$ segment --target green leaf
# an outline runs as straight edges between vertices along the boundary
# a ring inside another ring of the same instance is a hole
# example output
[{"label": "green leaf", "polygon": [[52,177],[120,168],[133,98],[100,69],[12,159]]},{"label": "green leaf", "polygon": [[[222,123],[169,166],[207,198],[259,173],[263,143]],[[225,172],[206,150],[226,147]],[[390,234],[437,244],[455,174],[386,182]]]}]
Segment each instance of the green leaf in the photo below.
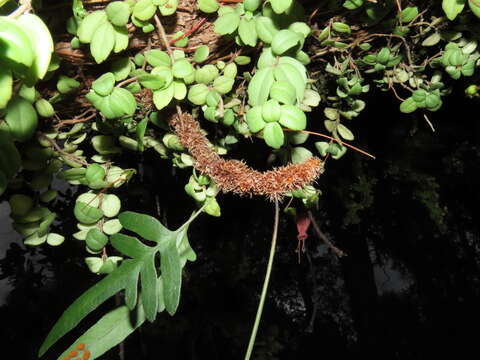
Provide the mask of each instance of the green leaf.
[{"label": "green leaf", "polygon": [[0,44],[0,52],[2,55],[2,62],[6,62],[11,67],[13,71],[23,75],[33,63],[35,54],[34,55],[33,46],[27,32],[22,27],[16,20],[3,16],[0,19],[0,37],[2,40]]},{"label": "green leaf", "polygon": [[187,95],[187,88],[184,82],[179,81],[175,81],[173,82],[174,90],[174,98],[178,100],[184,100]]},{"label": "green leaf", "polygon": [[90,45],[90,50],[92,55],[97,63],[101,63],[106,60],[112,51],[114,47],[115,43],[115,31],[112,25],[108,22],[103,24],[94,32]]},{"label": "green leaf", "polygon": [[133,16],[138,19],[143,21],[147,21],[148,20],[154,16],[156,10],[156,6],[152,3],[152,0],[141,0],[137,2],[133,8]]},{"label": "green leaf", "polygon": [[21,141],[25,141],[31,138],[35,132],[38,124],[38,116],[33,106],[27,101],[17,96],[10,101],[6,109],[5,119],[12,137],[17,140]]},{"label": "green leaf", "polygon": [[341,22],[333,22],[332,24],[332,28],[335,32],[348,35],[351,34],[351,29],[349,25]]},{"label": "green leaf", "polygon": [[57,84],[57,88],[60,93],[65,94],[72,92],[80,86],[80,83],[76,80],[72,78],[62,75],[60,75]]},{"label": "green leaf", "polygon": [[205,84],[196,84],[189,88],[188,96],[187,96],[189,101],[196,105],[204,105],[205,103],[210,90],[209,89]]},{"label": "green leaf", "polygon": [[102,200],[100,208],[103,212],[105,216],[111,218],[117,216],[121,208],[121,201],[120,199],[117,195],[113,194],[105,194],[103,197],[103,202]]},{"label": "green leaf", "polygon": [[449,20],[454,20],[462,11],[465,5],[466,0],[443,0],[442,3],[442,7]]},{"label": "green leaf", "polygon": [[123,112],[124,115],[130,116],[135,113],[137,107],[137,103],[132,93],[127,90],[123,88],[115,87],[110,96],[109,97],[112,106],[118,107],[119,111]]},{"label": "green leaf", "polygon": [[50,233],[47,235],[46,242],[51,246],[58,246],[62,244],[65,240],[65,237],[62,235],[55,233]]},{"label": "green leaf", "polygon": [[198,6],[201,11],[207,13],[213,13],[217,11],[220,6],[217,0],[199,0],[198,2]]},{"label": "green leaf", "polygon": [[113,90],[115,83],[115,77],[113,73],[109,72],[104,74],[97,79],[92,83],[92,89],[98,94],[102,96],[106,96],[110,94]]},{"label": "green leaf", "polygon": [[419,14],[418,7],[414,6],[416,7],[406,7],[405,10],[404,8],[400,14],[400,21],[403,23],[408,23],[415,19],[418,15]]},{"label": "green leaf", "polygon": [[145,317],[143,309],[141,305],[139,305],[135,314],[132,314],[126,306],[119,307],[109,312],[103,316],[81,336],[75,340],[73,344],[59,356],[59,359],[68,358],[70,352],[77,349],[78,344],[87,344],[87,349],[90,353],[90,360],[96,359],[115,346],[119,344],[145,322]]},{"label": "green leaf", "polygon": [[286,105],[291,105],[295,104],[296,100],[296,92],[295,87],[286,81],[277,81],[273,83],[273,84],[270,90],[270,97]]},{"label": "green leaf", "polygon": [[28,74],[32,76],[29,79],[32,83],[39,79],[43,79],[48,70],[54,48],[53,40],[49,30],[41,18],[34,14],[24,14],[18,18],[18,22],[27,33],[30,39],[34,56],[32,67]]},{"label": "green leaf", "polygon": [[267,44],[271,44],[275,35],[278,31],[277,27],[276,27],[271,18],[264,16],[259,16],[255,18],[256,30],[259,39]]},{"label": "green leaf", "polygon": [[232,90],[234,83],[234,79],[231,78],[226,76],[221,76],[217,78],[216,78],[213,84],[213,88],[218,92],[221,94],[226,94]]},{"label": "green leaf", "polygon": [[269,122],[275,122],[279,120],[282,111],[280,105],[278,101],[273,99],[269,99],[262,107],[262,116],[264,121]]},{"label": "green leaf", "polygon": [[80,41],[84,43],[90,43],[92,40],[94,34],[99,27],[107,22],[107,15],[105,11],[101,10],[98,10],[91,13],[84,18],[80,24],[79,29],[78,27],[77,35]]},{"label": "green leaf", "polygon": [[288,10],[291,6],[293,2],[293,0],[270,0],[270,3],[274,12],[277,14],[281,14]]},{"label": "green leaf", "polygon": [[197,83],[206,84],[210,83],[212,81],[217,77],[218,77],[219,73],[218,68],[213,65],[209,64],[200,68],[195,71],[195,80]]},{"label": "green leaf", "polygon": [[293,65],[288,63],[280,64],[274,69],[274,76],[275,80],[282,82],[286,82],[295,88],[296,98],[298,102],[302,101],[304,97],[306,85],[306,80],[298,70],[298,68]]},{"label": "green leaf", "polygon": [[354,136],[352,132],[344,125],[342,124],[338,124],[337,127],[337,131],[340,136],[344,139],[348,141],[354,140]]},{"label": "green leaf", "polygon": [[115,77],[115,81],[120,81],[126,79],[129,75],[131,71],[133,63],[130,61],[128,57],[123,57],[116,60],[112,63],[111,70]]},{"label": "green leaf", "polygon": [[123,26],[127,24],[129,20],[130,14],[130,6],[126,2],[122,1],[114,1],[109,3],[105,9],[108,18],[110,22],[114,25],[119,26]]},{"label": "green leaf", "polygon": [[87,204],[83,202],[77,201],[74,208],[74,214],[77,220],[82,223],[87,224],[91,224],[95,223],[103,217],[103,214],[102,210],[98,209]]},{"label": "green leaf", "polygon": [[414,112],[417,108],[417,104],[413,97],[410,97],[408,98],[400,104],[400,111],[404,113],[409,113]]},{"label": "green leaf", "polygon": [[119,220],[117,219],[111,219],[113,220],[109,220],[104,223],[102,229],[104,233],[108,235],[112,235],[118,233],[123,228]]},{"label": "green leaf", "polygon": [[303,147],[293,147],[291,153],[291,158],[293,163],[302,163],[309,159],[313,156],[312,152],[307,149]]},{"label": "green leaf", "polygon": [[96,228],[93,228],[88,231],[85,241],[89,249],[96,252],[101,250],[105,247],[108,242],[108,237]]},{"label": "green leaf", "polygon": [[121,149],[116,146],[115,138],[111,136],[101,135],[97,135],[93,137],[92,138],[92,144],[94,148],[99,154],[103,155],[116,154],[121,152]]},{"label": "green leaf", "polygon": [[[208,58],[209,54],[209,47],[206,45],[201,45],[201,46],[197,48],[194,54],[193,60],[197,63],[199,63],[203,62]],[[212,0],[215,1],[217,0]]]},{"label": "green leaf", "polygon": [[271,88],[275,80],[274,77],[274,72],[272,68],[262,68],[257,71],[249,83],[247,92],[248,94],[248,103],[253,106],[263,105],[267,101],[269,94]]},{"label": "green leaf", "polygon": [[148,117],[146,117],[138,123],[136,127],[136,131],[137,139],[139,146],[139,150],[142,151],[144,150],[144,138],[148,123],[149,120]]},{"label": "green leaf", "polygon": [[177,61],[176,61],[172,68],[173,75],[177,78],[182,79],[189,76],[190,75],[194,72],[194,68],[193,67],[187,59],[181,59]]},{"label": "green leaf", "polygon": [[168,0],[165,4],[159,7],[160,12],[162,15],[163,16],[169,16],[174,14],[177,10],[178,4],[178,0]]},{"label": "green leaf", "polygon": [[154,90],[164,89],[166,84],[167,84],[167,80],[164,76],[153,74],[145,74],[137,77],[140,84],[144,87],[149,89]]},{"label": "green leaf", "polygon": [[[468,0],[468,3],[471,10],[477,17],[480,17],[480,3],[476,0]],[[463,0],[458,0],[461,1],[465,1]]]},{"label": "green leaf", "polygon": [[39,99],[39,100],[35,102],[35,108],[39,116],[46,118],[51,117],[55,114],[55,111],[53,107],[50,102],[49,102],[45,99]]},{"label": "green leaf", "polygon": [[181,284],[182,278],[182,271],[179,254],[175,242],[171,242],[169,246],[161,254],[161,268],[165,307],[168,313],[172,315],[175,313],[178,307],[180,299]]},{"label": "green leaf", "polygon": [[281,127],[278,122],[270,122],[272,123],[267,123],[264,129],[263,134],[266,144],[275,149],[279,149],[284,143],[284,136],[283,131]]},{"label": "green leaf", "polygon": [[153,96],[153,102],[158,110],[160,110],[164,108],[169,105],[173,98],[175,89],[175,88],[172,82],[168,88],[161,90],[154,91]]},{"label": "green leaf", "polygon": [[114,53],[118,53],[126,49],[127,49],[129,43],[128,30],[126,26],[121,27],[115,26],[113,26],[115,39],[114,40],[114,47],[113,49]]},{"label": "green leaf", "polygon": [[12,91],[13,79],[12,74],[10,70],[4,67],[0,67],[0,109],[2,109],[6,107],[9,101],[12,96]]},{"label": "green leaf", "polygon": [[128,230],[132,231],[136,233],[146,240],[153,241],[158,243],[161,241],[161,237],[171,237],[174,233],[161,224],[158,220],[151,216],[139,213],[126,211],[128,212],[123,212],[119,215],[119,219],[123,227]]},{"label": "green leaf", "polygon": [[259,8],[262,2],[262,0],[244,0],[243,4],[246,11],[254,12],[255,11]]},{"label": "green leaf", "polygon": [[35,233],[29,236],[24,240],[24,244],[26,245],[33,246],[37,246],[42,244],[46,242],[47,236],[48,235],[45,235],[41,236],[37,234],[39,233]]},{"label": "green leaf", "polygon": [[277,55],[281,55],[290,50],[295,48],[299,46],[302,40],[302,38],[298,33],[288,29],[284,29],[275,34],[272,41],[271,46],[273,53]]},{"label": "green leaf", "polygon": [[244,44],[254,47],[256,46],[257,40],[258,38],[256,30],[256,24],[255,20],[251,19],[249,20],[244,17],[243,17],[240,22],[239,24],[238,31],[240,37]]},{"label": "green leaf", "polygon": [[[143,307],[145,311],[145,315],[148,320],[152,322],[155,320],[157,312],[158,301],[157,290],[157,275],[155,267],[155,253],[153,253],[149,256],[145,256],[143,261],[144,263],[140,272],[141,283],[142,285],[141,299]],[[172,240],[171,244],[175,247],[175,251],[177,251],[175,243]],[[162,272],[163,278],[165,275],[162,267]],[[181,268],[180,270],[180,278],[181,276]]]},{"label": "green leaf", "polygon": [[246,120],[249,128],[252,133],[255,133],[262,130],[265,126],[266,124],[262,116],[262,108],[261,106],[257,106],[249,109],[246,114]]},{"label": "green leaf", "polygon": [[236,31],[240,23],[240,17],[237,13],[233,12],[229,12],[217,18],[217,19],[214,23],[214,28],[216,33],[223,35],[231,34]]},{"label": "green leaf", "polygon": [[170,67],[171,65],[171,60],[169,56],[166,52],[156,49],[152,50],[149,50],[144,53],[146,61],[153,67],[162,66]]},{"label": "green leaf", "polygon": [[42,345],[39,351],[39,356],[41,356],[55,343],[62,337],[76,326],[85,317],[105,301],[118,292],[124,289],[133,276],[139,273],[141,264],[133,260],[126,260],[113,272],[101,280],[75,300],[66,310],[50,331]]},{"label": "green leaf", "polygon": [[306,116],[304,112],[296,106],[292,105],[281,105],[281,115],[279,121],[280,124],[292,130],[296,130],[298,131],[306,129]]}]

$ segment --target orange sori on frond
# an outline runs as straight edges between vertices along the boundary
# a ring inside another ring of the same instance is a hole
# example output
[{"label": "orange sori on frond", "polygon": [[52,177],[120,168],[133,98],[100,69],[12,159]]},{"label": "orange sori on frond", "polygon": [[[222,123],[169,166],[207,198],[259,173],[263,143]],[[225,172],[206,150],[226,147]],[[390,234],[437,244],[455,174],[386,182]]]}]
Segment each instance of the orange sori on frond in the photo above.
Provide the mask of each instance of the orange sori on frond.
[{"label": "orange sori on frond", "polygon": [[[87,349],[85,344],[81,343],[76,345],[75,350],[70,351],[69,354],[62,360],[87,360],[89,359],[91,354],[89,350]],[[80,352],[81,354],[83,351],[83,355],[82,353],[80,357]],[[77,354],[79,357],[76,358]]]},{"label": "orange sori on frond", "polygon": [[265,196],[271,200],[280,199],[288,192],[296,190],[314,182],[324,170],[322,159],[314,157],[300,164],[291,164],[263,172],[252,169],[243,162],[238,160],[226,160],[220,157],[211,147],[208,140],[201,130],[199,123],[189,114],[183,113],[174,116],[170,123],[173,127],[181,143],[190,153],[194,160],[194,167],[204,174],[212,178],[222,191],[251,196],[256,195]]}]

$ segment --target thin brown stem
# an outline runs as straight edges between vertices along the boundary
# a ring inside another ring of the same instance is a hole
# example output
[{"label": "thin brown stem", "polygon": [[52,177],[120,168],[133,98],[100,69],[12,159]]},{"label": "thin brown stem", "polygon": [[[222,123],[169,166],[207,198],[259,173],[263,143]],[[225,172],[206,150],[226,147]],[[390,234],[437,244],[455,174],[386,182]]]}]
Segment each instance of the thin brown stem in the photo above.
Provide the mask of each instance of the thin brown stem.
[{"label": "thin brown stem", "polygon": [[[322,137],[336,142],[362,154],[367,156],[373,159],[376,159],[376,157],[372,155],[367,152],[347,143],[334,138],[324,134],[311,131],[303,130],[299,131],[306,134],[310,134]],[[284,131],[298,131],[296,130],[292,130],[287,128],[283,128]]]},{"label": "thin brown stem", "polygon": [[311,211],[309,209],[308,214],[308,215],[312,223],[314,231],[319,238],[339,257],[343,257],[348,255],[340,249],[335,246],[328,238],[325,233],[322,232]]}]

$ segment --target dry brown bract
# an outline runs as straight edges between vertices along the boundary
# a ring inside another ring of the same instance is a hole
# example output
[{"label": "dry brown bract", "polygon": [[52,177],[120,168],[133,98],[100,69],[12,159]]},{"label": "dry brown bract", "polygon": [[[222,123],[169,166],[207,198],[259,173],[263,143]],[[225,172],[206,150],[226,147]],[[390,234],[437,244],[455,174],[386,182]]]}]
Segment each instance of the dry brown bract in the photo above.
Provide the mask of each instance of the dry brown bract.
[{"label": "dry brown bract", "polygon": [[175,114],[171,123],[183,146],[190,152],[194,159],[194,165],[196,169],[212,178],[223,192],[231,192],[242,195],[259,195],[266,196],[270,199],[279,199],[287,192],[296,190],[315,181],[323,171],[323,162],[318,158],[314,157],[300,164],[292,164],[264,172],[260,172],[250,168],[244,162],[236,160],[225,160],[214,152],[207,138],[202,132],[198,122],[189,114],[184,113],[181,117]]}]

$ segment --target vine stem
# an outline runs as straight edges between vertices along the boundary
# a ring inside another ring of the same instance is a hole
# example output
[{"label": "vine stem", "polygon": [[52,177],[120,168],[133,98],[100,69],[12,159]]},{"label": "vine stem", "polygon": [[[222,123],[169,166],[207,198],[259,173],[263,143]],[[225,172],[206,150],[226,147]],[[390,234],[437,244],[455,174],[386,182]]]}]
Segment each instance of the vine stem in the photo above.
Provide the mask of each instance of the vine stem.
[{"label": "vine stem", "polygon": [[278,231],[279,219],[279,208],[278,199],[275,199],[275,209],[274,224],[272,236],[271,245],[268,263],[262,290],[253,328],[251,334],[246,354],[244,359],[249,360],[251,356],[257,333],[263,310],[266,297],[272,269],[275,252]]},{"label": "vine stem", "polygon": [[[373,159],[376,159],[376,157],[372,155],[367,152],[347,143],[334,138],[324,134],[316,132],[304,130],[300,130],[300,132],[308,134],[310,134],[322,137],[338,143],[347,147],[351,148],[351,149],[369,157]],[[297,131],[286,128],[281,128],[285,131]]]}]

